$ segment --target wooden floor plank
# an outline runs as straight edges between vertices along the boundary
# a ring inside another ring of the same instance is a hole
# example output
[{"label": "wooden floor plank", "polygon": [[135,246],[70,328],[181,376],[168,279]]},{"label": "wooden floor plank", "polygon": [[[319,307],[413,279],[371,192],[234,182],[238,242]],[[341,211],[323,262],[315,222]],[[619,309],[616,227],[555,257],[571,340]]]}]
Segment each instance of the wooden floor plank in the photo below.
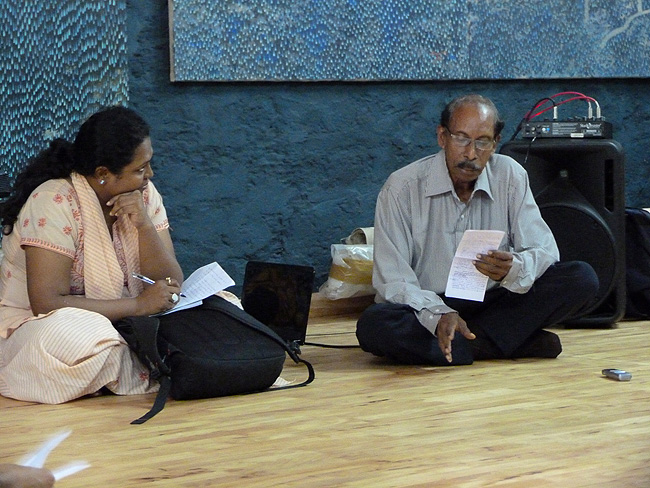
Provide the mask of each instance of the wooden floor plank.
[{"label": "wooden floor plank", "polygon": [[[612,329],[557,329],[565,350],[557,360],[486,361],[463,367],[447,368],[396,365],[353,348],[339,349],[303,345],[302,356],[314,363],[316,382],[304,388],[251,395],[183,402],[170,400],[161,414],[140,427],[128,424],[149,409],[154,396],[88,398],[56,406],[31,404],[0,398],[0,462],[14,462],[49,435],[68,428],[74,431],[50,456],[47,465],[52,468],[76,459],[86,459],[93,467],[57,483],[57,487],[119,486],[192,487],[202,486],[299,487],[607,487],[618,488],[650,486],[650,322],[622,322]],[[319,317],[310,322],[308,343],[356,345],[353,316]],[[632,371],[632,382],[617,382],[601,377],[601,369],[614,366]],[[303,379],[305,370],[288,362],[282,376],[289,380]]]}]

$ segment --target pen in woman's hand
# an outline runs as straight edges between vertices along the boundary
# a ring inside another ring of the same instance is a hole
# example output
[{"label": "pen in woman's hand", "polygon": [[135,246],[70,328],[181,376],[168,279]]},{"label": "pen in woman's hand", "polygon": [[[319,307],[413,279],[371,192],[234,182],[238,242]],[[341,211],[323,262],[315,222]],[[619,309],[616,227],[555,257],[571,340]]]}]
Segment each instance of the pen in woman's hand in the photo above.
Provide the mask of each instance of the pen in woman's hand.
[{"label": "pen in woman's hand", "polygon": [[[155,281],[141,274],[140,274],[133,272],[131,276],[145,283],[149,284],[153,284],[156,282]],[[180,296],[185,298],[185,294],[181,293]]]},{"label": "pen in woman's hand", "polygon": [[145,283],[149,284],[153,284],[156,282],[155,281],[141,274],[140,274],[133,272],[131,276]]}]

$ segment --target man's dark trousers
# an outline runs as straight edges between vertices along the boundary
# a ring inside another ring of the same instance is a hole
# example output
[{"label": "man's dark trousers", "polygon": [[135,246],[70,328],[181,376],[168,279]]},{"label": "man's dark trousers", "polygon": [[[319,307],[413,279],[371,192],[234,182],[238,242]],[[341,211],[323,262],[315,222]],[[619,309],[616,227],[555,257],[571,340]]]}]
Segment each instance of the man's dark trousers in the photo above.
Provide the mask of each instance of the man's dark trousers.
[{"label": "man's dark trousers", "polygon": [[[470,330],[478,336],[485,336],[500,350],[504,357],[509,357],[538,330],[578,317],[587,312],[593,304],[599,285],[596,273],[589,264],[580,261],[556,262],[538,279],[527,293],[519,294],[500,288],[487,291],[483,302],[441,297],[448,306],[457,311]],[[440,350],[437,338],[421,325],[411,307],[401,304],[382,303],[373,305],[364,311],[357,324],[357,337],[363,350],[379,356],[385,356],[401,363],[442,365],[471,364],[473,360],[471,342],[456,331],[452,345],[453,363],[448,363]]]}]

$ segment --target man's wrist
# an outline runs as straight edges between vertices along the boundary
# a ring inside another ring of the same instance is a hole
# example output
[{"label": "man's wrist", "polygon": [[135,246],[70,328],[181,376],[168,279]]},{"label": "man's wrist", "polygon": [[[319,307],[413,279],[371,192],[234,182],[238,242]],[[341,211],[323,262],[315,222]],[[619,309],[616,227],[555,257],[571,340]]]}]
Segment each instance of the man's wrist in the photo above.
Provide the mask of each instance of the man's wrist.
[{"label": "man's wrist", "polygon": [[433,336],[437,338],[436,331],[439,320],[442,315],[441,313],[435,313],[428,309],[426,308],[421,310],[414,313],[419,321]]}]

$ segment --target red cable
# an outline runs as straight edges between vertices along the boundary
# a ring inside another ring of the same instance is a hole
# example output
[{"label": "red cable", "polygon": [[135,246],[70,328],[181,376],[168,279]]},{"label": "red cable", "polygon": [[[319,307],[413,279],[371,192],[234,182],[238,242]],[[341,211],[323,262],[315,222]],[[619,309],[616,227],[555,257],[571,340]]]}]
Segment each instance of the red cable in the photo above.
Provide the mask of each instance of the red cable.
[{"label": "red cable", "polygon": [[573,94],[574,95],[580,95],[575,97],[555,103],[552,107],[547,108],[531,116],[528,115],[533,111],[544,105],[548,100],[544,100],[543,102],[538,104],[526,114],[527,119],[525,120],[530,120],[546,112],[551,109],[568,102],[576,100],[584,100],[588,102],[592,102],[597,103],[595,99],[578,92],[561,92],[556,94],[549,97],[552,101],[554,97],[555,97]]}]

